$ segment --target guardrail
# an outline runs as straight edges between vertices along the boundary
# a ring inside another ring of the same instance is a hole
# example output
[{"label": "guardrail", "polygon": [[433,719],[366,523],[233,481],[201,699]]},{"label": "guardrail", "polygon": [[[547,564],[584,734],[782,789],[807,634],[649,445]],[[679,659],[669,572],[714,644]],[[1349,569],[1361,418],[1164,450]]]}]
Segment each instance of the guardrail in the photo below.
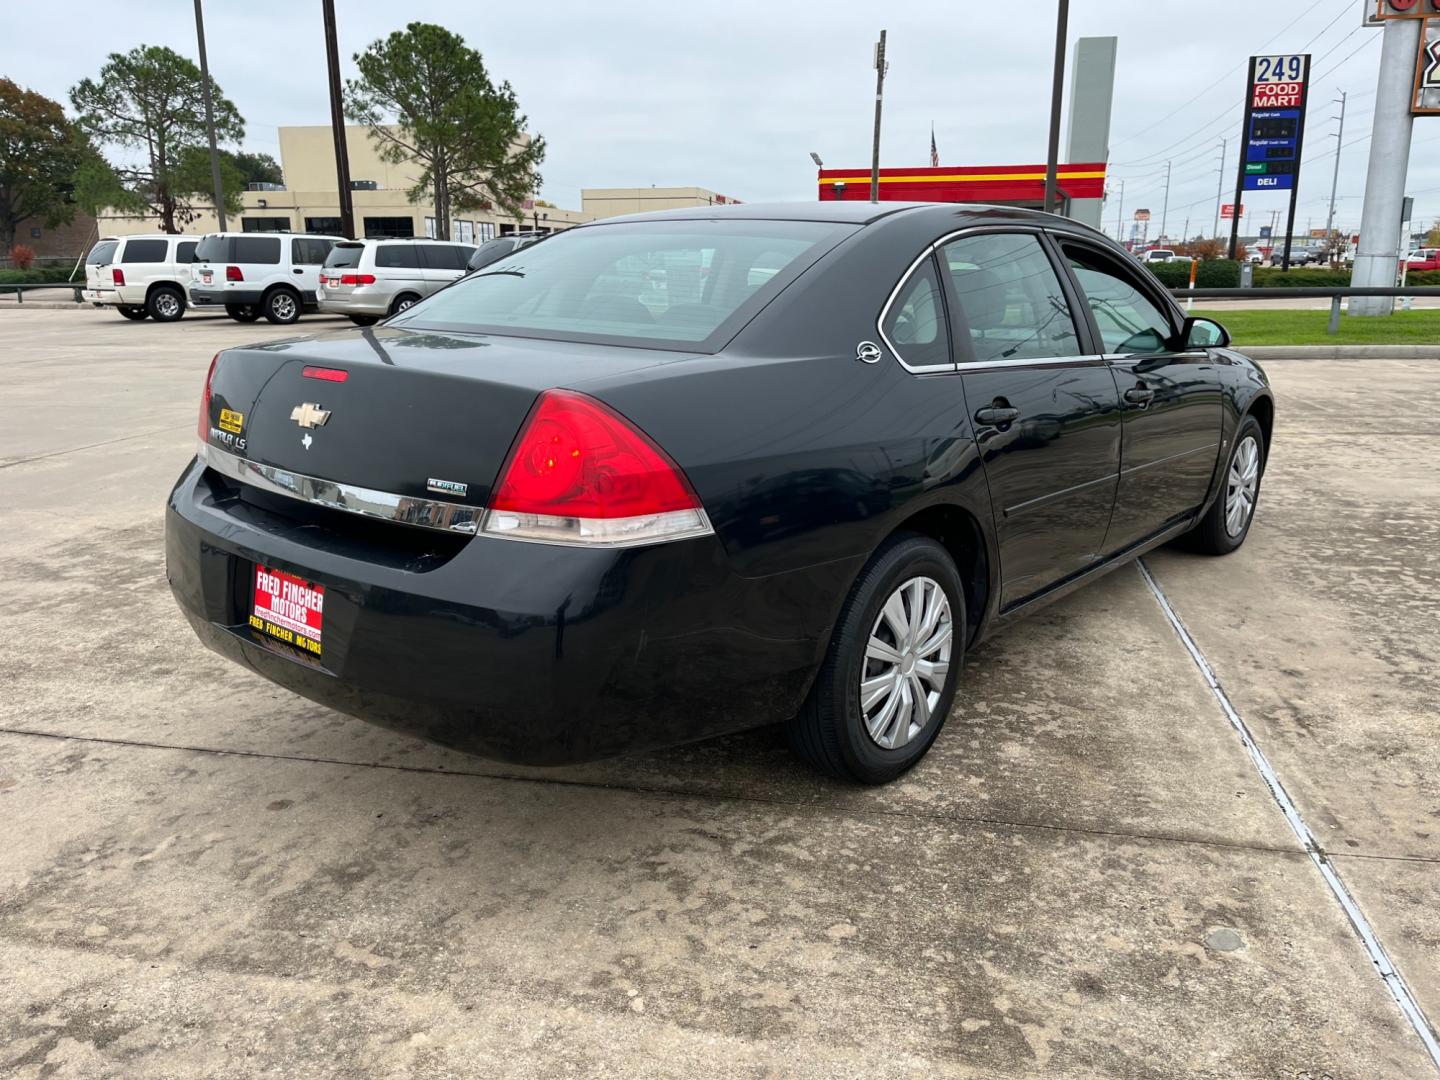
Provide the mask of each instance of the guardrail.
[{"label": "guardrail", "polygon": [[1331,306],[1328,333],[1333,336],[1338,334],[1343,300],[1360,297],[1440,297],[1440,286],[1417,286],[1408,288],[1390,287],[1328,287],[1216,288],[1173,288],[1169,290],[1176,299],[1240,299],[1249,300],[1278,298],[1331,299]]},{"label": "guardrail", "polygon": [[85,283],[65,282],[50,282],[48,283],[26,283],[0,284],[0,291],[11,290],[16,292],[17,303],[23,303],[24,291],[51,289],[68,289],[73,291],[75,304],[83,303],[82,291],[85,287]]}]

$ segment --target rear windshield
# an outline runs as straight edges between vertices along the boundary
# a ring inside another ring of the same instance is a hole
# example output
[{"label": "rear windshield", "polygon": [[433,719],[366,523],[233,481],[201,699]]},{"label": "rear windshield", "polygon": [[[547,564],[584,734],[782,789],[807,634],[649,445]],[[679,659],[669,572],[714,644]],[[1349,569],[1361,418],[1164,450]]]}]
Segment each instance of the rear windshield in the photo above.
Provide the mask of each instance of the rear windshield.
[{"label": "rear windshield", "polygon": [[573,229],[504,257],[419,304],[389,325],[418,329],[485,332],[567,340],[718,348],[776,293],[855,228],[831,223],[748,220],[698,220],[626,223]]},{"label": "rear windshield", "polygon": [[352,268],[358,266],[364,251],[364,244],[348,244],[342,243],[334,245],[325,260],[324,266],[328,268]]},{"label": "rear windshield", "polygon": [[208,262],[230,262],[231,238],[219,235],[206,235],[200,241],[194,256],[195,261]]},{"label": "rear windshield", "polygon": [[91,250],[86,260],[87,265],[107,265],[111,263],[118,246],[118,241],[111,240],[97,243]]}]

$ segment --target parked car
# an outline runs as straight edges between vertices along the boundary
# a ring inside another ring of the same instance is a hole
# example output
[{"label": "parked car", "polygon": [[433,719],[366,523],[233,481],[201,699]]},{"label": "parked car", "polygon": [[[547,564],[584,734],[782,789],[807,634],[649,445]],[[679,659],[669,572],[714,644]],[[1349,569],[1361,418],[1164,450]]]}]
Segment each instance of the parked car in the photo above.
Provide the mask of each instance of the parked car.
[{"label": "parked car", "polygon": [[318,307],[321,312],[346,315],[358,325],[370,325],[382,318],[401,311],[464,275],[475,245],[418,239],[372,239],[337,242],[326,257],[317,294]]},{"label": "parked car", "polygon": [[239,322],[253,322],[262,315],[275,324],[295,323],[303,312],[316,312],[320,270],[337,238],[330,235],[242,232],[238,233],[210,233],[201,238],[191,269],[189,295],[191,303],[198,307],[222,305],[229,316]]},{"label": "parked car", "polygon": [[1151,248],[1144,253],[1143,261],[1147,263],[1163,263],[1173,261],[1177,258],[1176,254],[1173,250],[1164,248]]},{"label": "parked car", "polygon": [[1267,458],[1274,406],[1265,376],[1216,323],[1187,316],[1157,281],[1100,231],[1033,210],[839,202],[692,208],[601,221],[563,232],[429,297],[375,329],[222,351],[211,362],[199,408],[199,450],[168,496],[167,577],[184,615],[207,646],[318,703],[446,745],[508,761],[555,765],[781,722],[799,755],[833,775],[875,784],[893,779],[924,756],[952,709],[965,653],[988,634],[1172,538],[1219,556],[1246,541]]},{"label": "parked car", "polygon": [[1410,272],[1440,270],[1440,249],[1430,248],[1421,248],[1409,253],[1407,258],[1406,269]]},{"label": "parked car", "polygon": [[161,322],[174,321],[182,317],[186,308],[186,286],[197,243],[197,238],[171,234],[102,237],[86,257],[86,286],[82,296],[96,307],[113,306],[125,318],[138,321],[149,317]]},{"label": "parked car", "polygon": [[477,270],[513,252],[528,246],[546,237],[549,233],[534,231],[527,231],[496,237],[480,245],[471,257],[468,264],[468,271]]}]

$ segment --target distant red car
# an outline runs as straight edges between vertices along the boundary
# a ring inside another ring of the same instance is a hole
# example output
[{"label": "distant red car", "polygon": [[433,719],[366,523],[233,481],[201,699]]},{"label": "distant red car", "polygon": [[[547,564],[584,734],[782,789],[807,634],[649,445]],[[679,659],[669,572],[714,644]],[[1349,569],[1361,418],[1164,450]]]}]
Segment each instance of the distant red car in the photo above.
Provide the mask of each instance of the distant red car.
[{"label": "distant red car", "polygon": [[1436,270],[1440,270],[1440,249],[1419,249],[1410,253],[1407,259],[1407,268],[1409,272]]}]

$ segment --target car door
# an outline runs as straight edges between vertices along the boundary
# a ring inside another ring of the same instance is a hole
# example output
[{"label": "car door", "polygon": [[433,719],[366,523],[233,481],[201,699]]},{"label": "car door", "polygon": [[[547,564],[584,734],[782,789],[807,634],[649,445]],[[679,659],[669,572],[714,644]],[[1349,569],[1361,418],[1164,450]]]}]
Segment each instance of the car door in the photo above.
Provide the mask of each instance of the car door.
[{"label": "car door", "polygon": [[420,261],[417,243],[384,243],[376,246],[374,260],[377,276],[381,278],[389,296],[396,298],[406,295],[422,297],[428,294],[425,272]]},{"label": "car door", "polygon": [[1115,374],[1123,409],[1123,441],[1119,487],[1105,551],[1118,552],[1179,521],[1201,505],[1209,488],[1219,452],[1222,418],[1222,401],[1217,363],[1207,351],[1176,347],[1180,321],[1172,306],[1148,276],[1118,255],[1089,242],[1063,237],[1058,240],[1080,291],[1093,329]]},{"label": "car door", "polygon": [[317,237],[292,237],[290,241],[291,249],[290,277],[293,284],[300,290],[305,303],[310,304],[316,303],[320,272],[334,242]]},{"label": "car door", "polygon": [[443,242],[416,245],[422,266],[422,273],[424,281],[423,295],[429,296],[458,278],[463,271],[471,249]]},{"label": "car door", "polygon": [[1002,608],[1010,608],[1058,582],[1087,570],[1100,560],[1113,506],[1120,464],[1121,422],[1116,382],[1109,367],[1090,342],[1088,327],[1075,319],[1075,301],[1051,243],[1039,231],[970,231],[940,246],[938,255],[945,276],[959,369],[989,487],[999,548]]}]

